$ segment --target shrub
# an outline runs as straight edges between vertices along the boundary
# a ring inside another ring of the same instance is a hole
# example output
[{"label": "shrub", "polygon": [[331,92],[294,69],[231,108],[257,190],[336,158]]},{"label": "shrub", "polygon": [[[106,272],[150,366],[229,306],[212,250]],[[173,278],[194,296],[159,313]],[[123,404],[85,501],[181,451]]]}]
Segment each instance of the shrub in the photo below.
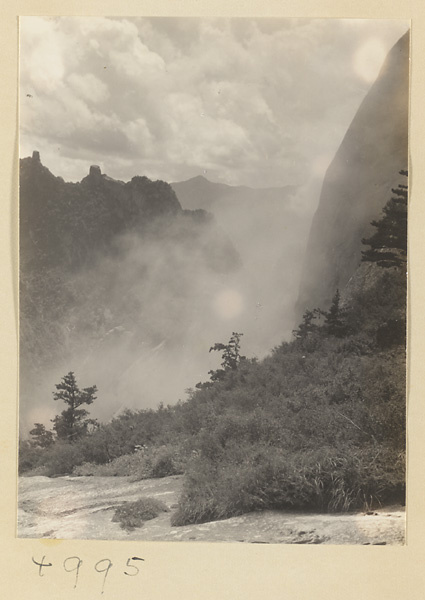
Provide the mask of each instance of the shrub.
[{"label": "shrub", "polygon": [[172,525],[184,525],[231,517],[251,511],[266,509],[315,510],[334,512],[368,508],[390,500],[402,500],[404,492],[404,455],[382,447],[372,446],[358,450],[349,447],[342,451],[328,447],[315,450],[287,453],[272,446],[258,447],[236,445],[226,452],[226,459],[217,465],[200,457],[192,466],[188,473],[177,510],[172,519]]},{"label": "shrub", "polygon": [[92,433],[84,437],[78,442],[84,454],[84,460],[89,463],[104,464],[108,463],[112,458],[109,452],[107,441],[107,436],[103,428],[101,427]]},{"label": "shrub", "polygon": [[121,528],[127,531],[131,531],[138,527],[142,527],[145,521],[156,518],[161,512],[168,512],[168,509],[164,503],[156,498],[148,497],[143,497],[134,502],[126,502],[116,508],[112,521],[120,523]]},{"label": "shrub", "polygon": [[164,446],[155,451],[151,459],[151,477],[158,478],[179,474],[183,473],[183,463],[185,462],[182,458],[181,453],[173,447],[168,447]]},{"label": "shrub", "polygon": [[[27,442],[21,444],[19,460],[19,470],[20,474],[26,473],[32,475],[43,475],[50,476],[71,474],[70,473],[81,475],[102,475],[101,468],[108,465],[97,465],[89,462],[92,455],[87,453],[87,448],[86,440],[83,439],[79,444],[56,441],[47,448],[41,448]],[[87,454],[90,458],[87,460]]]},{"label": "shrub", "polygon": [[152,447],[143,453],[136,453],[135,456],[140,456],[140,460],[135,464],[135,468],[131,474],[132,480],[136,481],[141,479],[152,478],[160,478],[183,473],[188,459],[189,451],[184,449],[182,445],[176,445],[170,444],[166,446]]},{"label": "shrub", "polygon": [[50,476],[71,474],[75,467],[83,463],[84,459],[84,455],[82,450],[76,443],[57,442],[44,452],[43,459],[45,470],[45,475]]},{"label": "shrub", "polygon": [[101,465],[94,463],[87,462],[83,462],[81,465],[75,466],[72,472],[73,476],[107,476],[111,474],[108,471],[109,464],[101,464]]},{"label": "shrub", "polygon": [[43,455],[43,449],[34,445],[27,441],[20,441],[19,446],[19,474],[33,474],[32,471],[38,467]]},{"label": "shrub", "polygon": [[77,476],[87,476],[91,475],[96,476],[132,476],[136,472],[141,472],[145,465],[145,460],[143,456],[137,453],[120,456],[105,464],[98,464],[85,462],[75,468],[73,474]]},{"label": "shrub", "polygon": [[183,452],[180,446],[170,446],[153,447],[145,452],[136,452],[118,457],[106,464],[97,464],[86,462],[80,464],[74,468],[73,474],[77,476],[128,476],[134,481],[150,478],[159,478],[183,473],[185,464],[187,460],[187,453]]}]

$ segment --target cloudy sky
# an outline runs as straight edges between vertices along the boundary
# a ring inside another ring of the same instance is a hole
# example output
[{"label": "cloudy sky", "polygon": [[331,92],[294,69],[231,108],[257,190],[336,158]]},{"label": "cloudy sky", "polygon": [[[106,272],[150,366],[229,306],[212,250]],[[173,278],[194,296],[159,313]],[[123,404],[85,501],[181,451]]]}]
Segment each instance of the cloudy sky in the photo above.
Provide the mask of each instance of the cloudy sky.
[{"label": "cloudy sky", "polygon": [[137,174],[167,181],[180,181],[198,175],[233,185],[269,187],[291,184],[303,185],[312,178],[320,178],[333,156],[360,103],[376,76],[388,51],[408,28],[407,21],[249,19],[213,20],[181,18],[57,18],[23,17],[20,22],[21,68],[21,121],[20,156],[29,156],[35,148],[40,151],[42,162],[56,175],[75,182],[85,176],[91,164],[98,164],[109,176],[126,181]]}]

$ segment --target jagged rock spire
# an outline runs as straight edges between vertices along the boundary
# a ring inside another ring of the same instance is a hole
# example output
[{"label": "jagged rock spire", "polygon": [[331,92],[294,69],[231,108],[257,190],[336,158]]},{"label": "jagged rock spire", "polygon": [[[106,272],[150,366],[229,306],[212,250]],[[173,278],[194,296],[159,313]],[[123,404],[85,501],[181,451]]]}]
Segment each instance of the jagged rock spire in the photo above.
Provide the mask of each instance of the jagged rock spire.
[{"label": "jagged rock spire", "polygon": [[89,173],[90,177],[99,178],[102,176],[101,170],[99,166],[97,165],[93,165],[89,167],[91,168],[90,169]]}]

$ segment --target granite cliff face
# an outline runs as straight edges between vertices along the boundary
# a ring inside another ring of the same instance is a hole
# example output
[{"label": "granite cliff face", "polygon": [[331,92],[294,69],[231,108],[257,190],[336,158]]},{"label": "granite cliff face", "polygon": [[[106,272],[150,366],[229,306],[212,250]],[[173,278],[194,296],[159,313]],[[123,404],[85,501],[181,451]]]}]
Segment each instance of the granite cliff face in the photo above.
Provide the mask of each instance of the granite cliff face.
[{"label": "granite cliff face", "polygon": [[382,209],[391,196],[391,188],[396,188],[400,180],[399,170],[407,168],[408,154],[409,47],[409,33],[406,33],[390,51],[378,77],[359,108],[325,176],[318,208],[313,219],[304,264],[296,312],[299,318],[307,308],[328,306],[337,288],[342,289],[359,266],[361,255],[361,239],[369,236],[373,229],[369,223],[380,216]]}]

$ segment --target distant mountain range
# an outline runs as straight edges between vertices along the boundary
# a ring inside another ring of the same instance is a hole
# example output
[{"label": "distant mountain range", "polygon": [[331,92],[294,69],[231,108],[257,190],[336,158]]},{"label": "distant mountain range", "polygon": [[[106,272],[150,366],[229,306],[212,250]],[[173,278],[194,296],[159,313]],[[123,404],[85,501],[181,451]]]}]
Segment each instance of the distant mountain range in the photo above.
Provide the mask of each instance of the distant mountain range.
[{"label": "distant mountain range", "polygon": [[398,171],[407,169],[408,159],[409,56],[409,33],[406,33],[390,51],[378,77],[357,112],[325,176],[318,208],[314,216],[304,263],[296,313],[299,319],[306,308],[327,307],[337,288],[342,289],[356,270],[360,262],[362,245],[361,240],[369,236],[374,228],[369,223],[380,216],[382,209],[391,196],[391,189],[396,188],[402,179]]},{"label": "distant mountain range", "polygon": [[265,203],[272,202],[277,202],[281,204],[297,191],[297,186],[293,185],[289,185],[281,187],[265,188],[251,188],[244,186],[232,186],[222,183],[212,182],[202,176],[197,176],[182,182],[174,182],[170,185],[176,193],[183,207],[187,209],[196,209],[200,208],[214,212],[216,205],[222,202],[231,203],[239,202],[248,203],[252,201]]}]

